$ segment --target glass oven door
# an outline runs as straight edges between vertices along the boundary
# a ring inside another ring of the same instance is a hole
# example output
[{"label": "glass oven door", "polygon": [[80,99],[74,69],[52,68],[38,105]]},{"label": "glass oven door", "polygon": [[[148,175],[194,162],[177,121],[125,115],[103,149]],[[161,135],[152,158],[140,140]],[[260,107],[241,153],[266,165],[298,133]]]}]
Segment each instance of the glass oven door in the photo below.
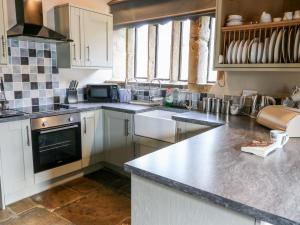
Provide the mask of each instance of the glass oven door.
[{"label": "glass oven door", "polygon": [[34,172],[36,173],[40,172],[60,166],[73,162],[77,161],[81,159],[81,142],[80,123],[66,126],[52,128],[32,131],[33,144],[34,160]]}]

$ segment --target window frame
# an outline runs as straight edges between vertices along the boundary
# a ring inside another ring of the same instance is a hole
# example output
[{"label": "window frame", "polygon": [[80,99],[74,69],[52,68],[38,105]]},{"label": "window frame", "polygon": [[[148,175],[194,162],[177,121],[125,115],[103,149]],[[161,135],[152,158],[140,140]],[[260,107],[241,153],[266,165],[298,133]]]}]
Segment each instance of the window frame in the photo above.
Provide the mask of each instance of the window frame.
[{"label": "window frame", "polygon": [[[178,71],[178,75],[177,79],[179,82],[183,82],[187,83],[189,79],[189,73],[188,76],[187,80],[185,80],[181,79],[182,65],[181,67],[182,63],[182,54],[183,38],[183,22],[186,20],[182,20],[181,22],[180,20],[180,37],[179,54],[179,60]],[[190,52],[190,47],[189,49],[189,54]]]},{"label": "window frame", "polygon": [[171,35],[171,41],[170,58],[170,68],[169,77],[168,79],[164,78],[160,78],[156,76],[158,76],[157,70],[158,66],[158,52],[159,44],[158,46],[159,38],[159,25],[161,24],[155,24],[156,28],[156,34],[155,55],[155,70],[154,78],[163,81],[171,81],[172,73],[172,61],[173,43],[173,33],[174,29],[173,24],[173,20],[171,20],[172,24]]},{"label": "window frame", "polygon": [[149,24],[144,24],[148,26],[148,39],[147,46],[148,50],[147,63],[147,72],[146,77],[138,77],[137,74],[137,44],[138,34],[137,29],[140,27],[135,27],[134,30],[135,30],[134,37],[135,35],[134,43],[135,41],[134,46],[134,78],[138,80],[148,80],[149,78],[149,67],[148,69],[149,65]]},{"label": "window frame", "polygon": [[[211,55],[214,55],[214,51],[210,51],[211,42],[215,42],[215,37],[212,41],[211,35],[212,36],[211,34],[210,37],[208,44],[209,47],[208,52],[208,63],[207,74],[206,83],[209,84],[215,84],[217,81],[217,77],[215,81],[213,81],[209,79],[210,77],[210,67],[211,63],[215,62],[214,61],[213,57],[211,60]],[[212,19],[215,19],[215,25],[216,25],[216,17],[214,16],[210,16],[211,20],[210,18],[210,31],[211,33],[214,28],[214,35],[216,38],[216,26],[214,26],[213,27]]]}]

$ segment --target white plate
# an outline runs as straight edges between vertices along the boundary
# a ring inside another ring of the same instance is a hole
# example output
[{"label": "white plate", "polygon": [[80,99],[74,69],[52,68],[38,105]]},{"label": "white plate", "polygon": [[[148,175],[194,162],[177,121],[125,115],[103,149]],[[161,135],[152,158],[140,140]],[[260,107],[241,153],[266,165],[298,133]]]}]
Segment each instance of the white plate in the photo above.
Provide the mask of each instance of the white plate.
[{"label": "white plate", "polygon": [[257,53],[258,44],[258,40],[259,39],[255,38],[250,42],[248,49],[248,58],[250,63],[254,64],[256,63]]},{"label": "white plate", "polygon": [[258,47],[257,54],[257,58],[256,62],[258,63],[262,63],[262,59],[264,47],[264,43],[263,42],[259,42]]},{"label": "white plate", "polygon": [[237,22],[229,22],[225,25],[230,26],[234,26],[243,25],[243,22],[239,21]]},{"label": "white plate", "polygon": [[295,39],[294,44],[294,61],[295,63],[298,62],[298,57],[299,43],[298,45],[300,38],[300,29],[298,28]]},{"label": "white plate", "polygon": [[288,42],[288,57],[289,63],[293,63],[294,61],[293,53],[294,49],[294,39],[295,29],[293,28],[292,27],[289,33]]},{"label": "white plate", "polygon": [[245,42],[246,41],[242,40],[239,45],[237,55],[237,64],[241,64],[242,62],[242,57],[243,49]]},{"label": "white plate", "polygon": [[262,58],[262,63],[264,64],[268,63],[268,57],[269,45],[270,39],[268,38],[266,38],[264,44],[264,46]]},{"label": "white plate", "polygon": [[299,43],[298,56],[298,62],[300,62],[300,41]]},{"label": "white plate", "polygon": [[281,44],[282,50],[282,56],[284,63],[288,63],[288,54],[287,50],[288,42],[288,30],[284,29],[283,31],[282,38],[282,46]]},{"label": "white plate", "polygon": [[236,64],[237,62],[237,54],[240,41],[236,41],[238,42],[235,42],[232,52],[232,62],[231,60],[232,64]]},{"label": "white plate", "polygon": [[275,45],[274,58],[274,63],[279,63],[281,58],[282,50],[281,52],[282,48],[281,46],[282,44],[282,38],[283,30],[280,30],[277,37]]},{"label": "white plate", "polygon": [[228,20],[241,20],[244,18],[240,15],[229,15],[228,18]]},{"label": "white plate", "polygon": [[277,34],[277,30],[275,30],[272,34],[270,41],[269,47],[268,58],[268,63],[273,63],[274,61],[274,51],[276,42]]},{"label": "white plate", "polygon": [[247,40],[244,45],[243,47],[242,56],[242,63],[245,64],[248,62],[248,54],[249,42],[251,41]]},{"label": "white plate", "polygon": [[227,52],[226,60],[228,64],[232,64],[232,59],[231,61],[232,57],[232,53],[233,47],[235,42],[233,41],[232,41],[229,46]]}]

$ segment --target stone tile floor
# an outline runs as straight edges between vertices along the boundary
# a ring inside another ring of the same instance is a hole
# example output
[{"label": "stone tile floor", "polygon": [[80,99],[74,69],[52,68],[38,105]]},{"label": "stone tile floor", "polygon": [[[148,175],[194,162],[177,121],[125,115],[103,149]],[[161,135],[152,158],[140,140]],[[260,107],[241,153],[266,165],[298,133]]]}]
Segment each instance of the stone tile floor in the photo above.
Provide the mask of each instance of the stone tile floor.
[{"label": "stone tile floor", "polygon": [[130,179],[116,174],[108,170],[104,169],[97,172],[51,189],[8,206],[5,210],[0,211],[0,225],[131,225],[130,214]]}]

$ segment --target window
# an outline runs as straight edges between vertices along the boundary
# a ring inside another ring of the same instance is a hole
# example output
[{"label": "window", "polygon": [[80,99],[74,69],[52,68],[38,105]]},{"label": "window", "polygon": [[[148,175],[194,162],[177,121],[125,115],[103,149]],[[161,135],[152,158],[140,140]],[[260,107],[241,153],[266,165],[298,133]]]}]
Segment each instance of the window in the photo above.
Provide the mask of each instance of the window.
[{"label": "window", "polygon": [[188,80],[189,60],[189,52],[190,34],[190,24],[191,24],[190,20],[186,20],[182,22],[181,23],[181,36],[180,59],[179,78],[180,81],[186,81]]},{"label": "window", "polygon": [[209,52],[208,75],[207,82],[213,83],[211,82],[216,82],[217,78],[217,71],[214,71],[213,68],[213,60],[215,44],[215,23],[216,19],[212,17],[211,19],[211,23],[210,27],[211,33],[209,44]]},{"label": "window", "polygon": [[172,39],[172,22],[168,22],[168,23],[162,25],[158,25],[157,38],[156,69],[156,78],[167,80],[171,79],[170,78],[171,64],[171,59]]},{"label": "window", "polygon": [[138,78],[142,78],[147,79],[148,75],[148,25],[143,25],[143,26],[136,28],[136,36],[135,55],[135,77]]}]

